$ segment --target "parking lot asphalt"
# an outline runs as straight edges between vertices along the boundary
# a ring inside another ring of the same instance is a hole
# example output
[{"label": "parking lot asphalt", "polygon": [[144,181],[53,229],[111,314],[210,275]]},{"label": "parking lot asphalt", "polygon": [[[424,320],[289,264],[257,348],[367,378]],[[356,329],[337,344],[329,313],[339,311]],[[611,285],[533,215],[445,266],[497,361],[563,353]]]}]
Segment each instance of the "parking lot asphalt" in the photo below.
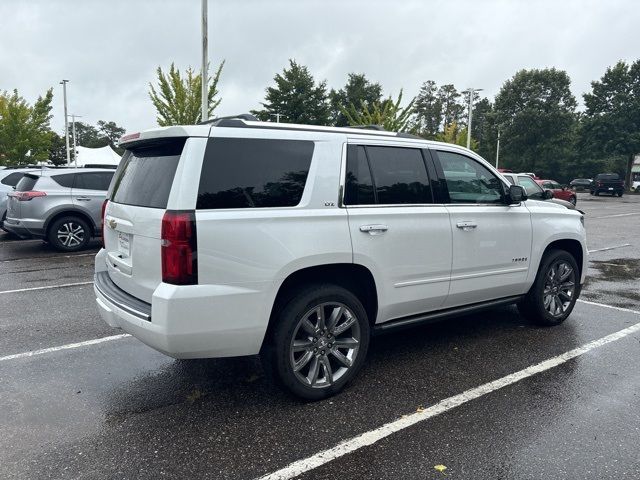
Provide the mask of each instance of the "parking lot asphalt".
[{"label": "parking lot asphalt", "polygon": [[[346,392],[323,402],[303,403],[278,390],[265,378],[258,358],[181,361],[168,358],[104,325],[95,308],[91,283],[96,245],[81,254],[60,255],[38,241],[16,241],[0,236],[0,478],[210,478],[214,479],[289,478],[420,478],[518,478],[640,478],[640,330],[626,330],[640,323],[640,196],[595,197],[579,193],[578,208],[585,211],[590,257],[588,281],[577,307],[567,321],[557,328],[538,328],[525,322],[513,307],[502,308],[374,338],[365,368]],[[385,424],[398,425],[404,418],[418,420],[388,435]],[[558,360],[545,370],[531,367],[550,359]],[[591,344],[575,359],[561,356]],[[517,372],[525,372],[517,382],[502,382]],[[602,339],[620,332],[629,332],[604,344]],[[96,339],[107,339],[95,344],[82,343]]]}]

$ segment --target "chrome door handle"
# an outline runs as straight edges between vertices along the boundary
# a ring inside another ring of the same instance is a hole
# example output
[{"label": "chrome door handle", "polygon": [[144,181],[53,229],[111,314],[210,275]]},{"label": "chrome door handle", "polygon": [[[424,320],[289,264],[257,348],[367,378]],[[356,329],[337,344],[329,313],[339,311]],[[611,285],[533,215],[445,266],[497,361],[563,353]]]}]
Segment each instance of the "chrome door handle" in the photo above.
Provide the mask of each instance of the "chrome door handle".
[{"label": "chrome door handle", "polygon": [[90,197],[80,196],[81,197],[77,197],[75,198],[79,201],[90,201],[91,199]]},{"label": "chrome door handle", "polygon": [[469,231],[476,228],[477,224],[475,222],[467,221],[461,221],[456,224],[457,228],[459,228],[465,231]]},{"label": "chrome door handle", "polygon": [[387,231],[389,226],[380,224],[375,224],[373,225],[366,225],[360,226],[360,231],[365,233],[369,233],[371,235],[379,235]]}]

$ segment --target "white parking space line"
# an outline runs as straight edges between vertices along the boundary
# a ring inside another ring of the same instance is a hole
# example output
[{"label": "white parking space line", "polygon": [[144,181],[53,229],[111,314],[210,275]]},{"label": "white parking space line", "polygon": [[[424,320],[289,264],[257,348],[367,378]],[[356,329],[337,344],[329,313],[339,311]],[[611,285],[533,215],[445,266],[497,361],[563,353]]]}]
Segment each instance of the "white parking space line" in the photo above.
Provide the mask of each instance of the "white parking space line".
[{"label": "white parking space line", "polygon": [[615,214],[603,216],[595,217],[593,218],[597,219],[603,219],[616,217],[620,217],[636,215],[640,215],[640,212],[631,212],[633,213],[629,213]]},{"label": "white parking space line", "polygon": [[[468,390],[460,394],[447,398],[428,408],[402,417],[380,427],[339,443],[333,447],[292,463],[279,470],[261,477],[260,480],[288,480],[300,475],[362,448],[373,444],[397,432],[446,412],[468,402],[525,379],[563,364],[590,351],[633,334],[640,332],[640,322],[629,327],[588,343],[569,351],[496,380]],[[640,315],[638,311],[585,301],[581,303],[611,308]]]},{"label": "white parking space line", "polygon": [[10,290],[0,291],[0,294],[4,294],[24,292],[31,291],[52,289],[86,285],[93,284],[93,281],[88,281],[84,282],[79,282],[64,284],[44,286]]},{"label": "white parking space line", "polygon": [[632,245],[627,243],[628,244],[616,245],[618,246],[605,247],[597,249],[592,249],[588,250],[589,255],[591,253],[605,251],[621,248],[628,247]]},{"label": "white parking space line", "polygon": [[0,362],[17,359],[36,356],[59,351],[73,349],[91,345],[93,345],[121,339],[131,336],[128,334],[120,334],[111,336],[99,338],[81,342],[74,343],[31,351],[0,357]]},{"label": "white parking space line", "polygon": [[44,260],[54,258],[52,259],[61,258],[73,258],[78,257],[95,256],[97,253],[89,253],[85,254],[63,255],[51,255],[47,256],[29,257],[24,257],[4,260],[0,261],[0,263],[8,263],[17,261],[36,260]]}]

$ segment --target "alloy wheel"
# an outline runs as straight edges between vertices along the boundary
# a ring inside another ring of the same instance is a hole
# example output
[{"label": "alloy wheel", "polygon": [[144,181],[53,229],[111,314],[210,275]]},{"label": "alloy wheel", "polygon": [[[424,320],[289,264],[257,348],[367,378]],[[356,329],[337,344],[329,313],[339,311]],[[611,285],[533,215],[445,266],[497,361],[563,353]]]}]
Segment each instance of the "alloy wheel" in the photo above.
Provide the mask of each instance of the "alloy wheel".
[{"label": "alloy wheel", "polygon": [[546,274],[543,295],[543,302],[545,310],[554,317],[559,317],[563,315],[569,307],[575,295],[576,275],[572,266],[564,260],[560,260],[551,264]]},{"label": "alloy wheel", "polygon": [[290,365],[297,379],[305,385],[314,388],[325,388],[332,385],[343,377],[355,363],[361,341],[361,333],[358,321],[354,314],[346,305],[336,302],[330,302],[318,305],[306,312],[300,319],[294,331],[290,346]]},{"label": "alloy wheel", "polygon": [[70,221],[60,225],[57,232],[57,238],[62,245],[66,247],[76,247],[83,243],[85,236],[85,231],[82,225],[79,224],[72,221]]}]

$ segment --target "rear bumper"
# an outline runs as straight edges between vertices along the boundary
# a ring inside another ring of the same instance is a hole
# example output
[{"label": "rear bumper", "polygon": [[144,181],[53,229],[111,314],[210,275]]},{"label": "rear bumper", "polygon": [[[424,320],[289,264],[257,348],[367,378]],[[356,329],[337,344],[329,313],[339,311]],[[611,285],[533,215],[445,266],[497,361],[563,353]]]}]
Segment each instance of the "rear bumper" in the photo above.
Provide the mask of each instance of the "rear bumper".
[{"label": "rear bumper", "polygon": [[162,283],[156,288],[150,305],[119,289],[112,281],[103,267],[106,252],[101,249],[96,258],[96,271],[94,289],[98,309],[103,320],[112,327],[120,328],[154,349],[175,358],[208,358],[253,355],[259,353],[266,330],[270,311],[262,311],[264,294],[257,290],[219,285],[176,286]]},{"label": "rear bumper", "polygon": [[7,216],[4,221],[2,228],[9,232],[14,234],[22,238],[45,238],[46,234],[44,228],[43,222],[38,220],[27,220],[12,218]]},{"label": "rear bumper", "polygon": [[615,187],[611,190],[607,187],[601,187],[599,188],[593,188],[592,187],[591,192],[596,193],[606,193],[615,194],[624,193],[624,188],[622,187]]}]

